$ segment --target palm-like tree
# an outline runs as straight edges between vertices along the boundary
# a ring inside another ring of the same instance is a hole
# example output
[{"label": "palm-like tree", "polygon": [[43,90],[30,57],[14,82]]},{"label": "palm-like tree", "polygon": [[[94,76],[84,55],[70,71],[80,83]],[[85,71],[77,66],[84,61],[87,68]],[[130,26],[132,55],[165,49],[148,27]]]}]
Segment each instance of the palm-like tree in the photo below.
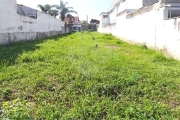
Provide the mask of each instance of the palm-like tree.
[{"label": "palm-like tree", "polygon": [[55,16],[55,18],[58,14],[58,10],[56,10],[52,9],[53,6],[48,4],[44,5],[39,4],[37,7],[39,7],[41,10],[42,11],[46,13],[52,15],[50,16]]},{"label": "palm-like tree", "polygon": [[46,13],[49,13],[50,9],[51,11],[52,6],[48,4],[44,5],[39,4],[37,7],[39,7],[41,10],[42,11]]},{"label": "palm-like tree", "polygon": [[59,14],[58,10],[55,10],[53,9],[49,11],[49,13],[51,16],[55,16],[55,17],[59,15]]},{"label": "palm-like tree", "polygon": [[55,7],[58,11],[59,9],[60,14],[60,18],[63,22],[66,16],[67,17],[71,19],[71,20],[75,18],[69,13],[73,13],[78,14],[77,12],[73,10],[73,7],[69,7],[65,6],[69,3],[67,2],[64,3],[62,0],[60,0],[60,5],[53,5],[53,7]]}]

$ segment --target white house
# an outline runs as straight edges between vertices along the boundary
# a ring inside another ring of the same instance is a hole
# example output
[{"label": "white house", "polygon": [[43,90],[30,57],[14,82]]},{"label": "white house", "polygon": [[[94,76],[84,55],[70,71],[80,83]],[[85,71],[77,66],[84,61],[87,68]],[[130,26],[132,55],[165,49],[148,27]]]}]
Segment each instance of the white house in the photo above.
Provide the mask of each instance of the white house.
[{"label": "white house", "polygon": [[163,15],[164,19],[172,18],[173,17],[180,16],[180,7],[179,9],[180,4],[180,0],[115,0],[110,7],[106,12],[102,12],[100,15],[100,19],[102,26],[104,26],[108,24],[111,24],[116,23],[117,14],[124,12],[129,13],[146,6],[148,6],[155,3],[160,3],[160,6],[158,7],[164,7],[164,13]]},{"label": "white house", "polygon": [[100,15],[101,23],[105,24],[103,25],[110,23],[115,23],[116,21],[116,15],[121,12],[126,11],[127,13],[140,8],[143,7],[143,0],[115,0],[107,11],[108,12],[102,12]]}]

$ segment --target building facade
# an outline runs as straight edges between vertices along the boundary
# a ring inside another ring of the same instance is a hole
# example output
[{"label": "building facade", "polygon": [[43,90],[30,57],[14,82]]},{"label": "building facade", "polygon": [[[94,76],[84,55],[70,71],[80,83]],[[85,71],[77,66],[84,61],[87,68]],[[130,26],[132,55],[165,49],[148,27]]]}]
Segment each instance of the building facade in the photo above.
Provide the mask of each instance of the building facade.
[{"label": "building facade", "polygon": [[74,19],[71,19],[67,17],[65,17],[64,21],[67,25],[68,24],[72,26],[72,31],[81,31],[81,29],[82,25],[81,27],[81,21],[80,21],[78,16],[74,16],[73,15]]},{"label": "building facade", "polygon": [[135,0],[115,0],[110,7],[106,12],[102,12],[100,15],[100,19],[103,26],[108,24],[112,24],[116,22],[117,15],[122,13],[123,12],[130,13],[139,9],[143,7],[144,7],[157,3],[159,3],[159,7],[162,7],[163,9],[164,20],[165,19],[166,19],[174,17],[180,16],[179,5],[180,7],[180,1],[178,0]]}]

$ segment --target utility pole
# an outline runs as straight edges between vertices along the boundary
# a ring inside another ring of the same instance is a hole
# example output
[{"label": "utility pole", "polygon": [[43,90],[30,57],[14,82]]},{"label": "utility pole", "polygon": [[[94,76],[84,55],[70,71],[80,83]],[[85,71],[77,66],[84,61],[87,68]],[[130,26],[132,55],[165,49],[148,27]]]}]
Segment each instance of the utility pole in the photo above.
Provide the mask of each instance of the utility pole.
[{"label": "utility pole", "polygon": [[86,18],[87,24],[88,22],[88,16],[87,14]]}]

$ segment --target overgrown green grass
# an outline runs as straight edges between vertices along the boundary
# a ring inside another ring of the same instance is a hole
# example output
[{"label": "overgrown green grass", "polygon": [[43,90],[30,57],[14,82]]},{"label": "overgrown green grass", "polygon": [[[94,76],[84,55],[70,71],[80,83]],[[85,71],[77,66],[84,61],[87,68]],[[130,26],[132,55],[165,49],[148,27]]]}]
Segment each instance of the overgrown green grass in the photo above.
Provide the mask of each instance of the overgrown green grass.
[{"label": "overgrown green grass", "polygon": [[[19,42],[5,46],[0,46],[0,119],[23,120],[33,119],[40,120],[67,120],[99,120],[104,119],[108,120],[131,119],[145,120],[146,119],[164,119],[162,120],[180,119],[180,83],[180,62],[177,61],[171,58],[166,58],[163,54],[149,49],[145,46],[141,46],[131,45],[121,41],[109,34],[101,34],[94,32],[80,32],[69,35],[59,36],[46,39],[27,42]],[[92,39],[93,36],[95,40]]]}]

